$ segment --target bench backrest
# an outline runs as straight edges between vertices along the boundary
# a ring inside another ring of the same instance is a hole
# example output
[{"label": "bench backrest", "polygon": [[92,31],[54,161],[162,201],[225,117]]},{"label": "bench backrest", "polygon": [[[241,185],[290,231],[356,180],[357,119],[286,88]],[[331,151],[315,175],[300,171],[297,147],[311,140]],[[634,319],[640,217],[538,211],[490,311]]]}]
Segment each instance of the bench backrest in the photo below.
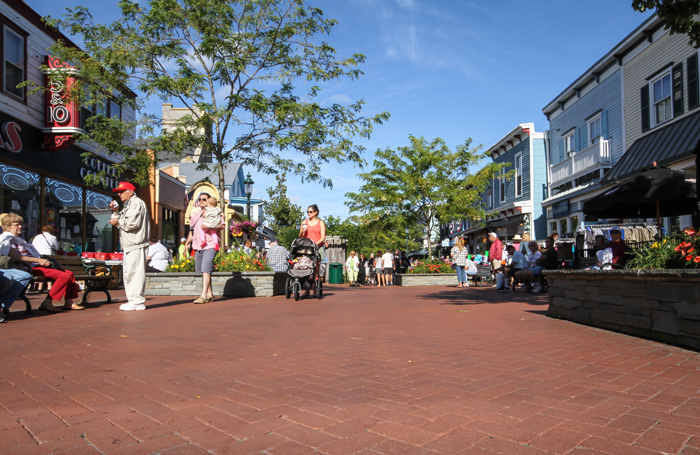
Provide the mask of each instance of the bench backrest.
[{"label": "bench backrest", "polygon": [[48,257],[57,261],[63,268],[65,270],[73,272],[76,275],[85,275],[85,270],[81,258],[76,256],[55,255],[51,255],[46,257]]}]

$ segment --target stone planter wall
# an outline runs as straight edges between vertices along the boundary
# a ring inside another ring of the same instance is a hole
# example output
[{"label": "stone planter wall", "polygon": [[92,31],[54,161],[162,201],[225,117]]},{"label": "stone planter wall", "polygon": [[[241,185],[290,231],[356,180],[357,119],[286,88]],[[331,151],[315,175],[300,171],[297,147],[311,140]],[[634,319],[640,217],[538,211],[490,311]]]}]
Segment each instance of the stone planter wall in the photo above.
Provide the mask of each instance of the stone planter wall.
[{"label": "stone planter wall", "polygon": [[452,274],[396,274],[396,285],[405,286],[439,286],[458,285],[456,272]]},{"label": "stone planter wall", "polygon": [[[222,297],[266,297],[284,294],[287,274],[278,272],[214,272],[212,276],[212,286],[215,296]],[[202,284],[201,274],[187,273],[146,273],[146,295],[171,296],[197,296],[201,294]]]},{"label": "stone planter wall", "polygon": [[607,271],[557,270],[545,272],[549,286],[549,315],[584,324],[684,346],[696,349],[700,349],[700,271],[690,270],[619,270]]}]

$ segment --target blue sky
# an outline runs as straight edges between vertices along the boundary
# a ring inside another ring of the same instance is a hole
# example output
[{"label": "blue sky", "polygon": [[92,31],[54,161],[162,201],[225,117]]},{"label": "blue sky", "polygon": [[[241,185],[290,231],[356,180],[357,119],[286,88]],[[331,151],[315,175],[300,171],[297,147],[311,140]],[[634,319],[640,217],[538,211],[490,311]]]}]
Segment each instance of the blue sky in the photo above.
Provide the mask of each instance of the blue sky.
[{"label": "blue sky", "polygon": [[[407,145],[409,134],[430,139],[441,137],[453,148],[470,137],[475,145],[491,146],[519,123],[534,122],[537,132],[549,128],[541,109],[649,16],[633,11],[630,0],[533,0],[526,2],[511,0],[474,1],[460,0],[309,0],[310,4],[322,9],[326,17],[336,19],[339,23],[325,40],[335,48],[340,58],[359,53],[366,55],[366,63],[360,67],[365,74],[357,81],[344,80],[324,86],[320,101],[346,103],[360,99],[366,100],[365,116],[388,110],[392,119],[376,128],[370,140],[355,140],[368,149],[364,157],[371,165],[375,150]],[[349,215],[344,196],[347,191],[357,191],[361,183],[355,176],[360,170],[349,165],[324,165],[324,173],[334,181],[333,190],[314,184],[301,184],[290,177],[288,195],[303,208],[314,203],[319,205],[321,216],[333,215],[345,218]],[[66,7],[88,5],[97,22],[110,22],[117,19],[116,0],[89,2],[82,0],[24,0],[41,15],[61,16]],[[266,188],[275,185],[275,177],[253,173],[256,197],[267,198]],[[160,101],[148,104],[159,113]]]}]

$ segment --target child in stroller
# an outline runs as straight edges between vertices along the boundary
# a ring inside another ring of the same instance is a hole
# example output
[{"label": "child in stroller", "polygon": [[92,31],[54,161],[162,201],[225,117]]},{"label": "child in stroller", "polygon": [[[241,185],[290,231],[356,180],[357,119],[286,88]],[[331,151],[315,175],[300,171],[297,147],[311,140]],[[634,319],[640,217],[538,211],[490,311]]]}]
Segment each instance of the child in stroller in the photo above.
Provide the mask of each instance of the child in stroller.
[{"label": "child in stroller", "polygon": [[288,300],[293,292],[296,302],[300,297],[301,288],[304,287],[308,294],[308,289],[314,289],[317,299],[322,299],[322,281],[319,276],[319,269],[320,257],[316,244],[311,240],[307,238],[297,238],[292,243],[290,247],[289,256],[288,277],[286,281],[285,294]]}]

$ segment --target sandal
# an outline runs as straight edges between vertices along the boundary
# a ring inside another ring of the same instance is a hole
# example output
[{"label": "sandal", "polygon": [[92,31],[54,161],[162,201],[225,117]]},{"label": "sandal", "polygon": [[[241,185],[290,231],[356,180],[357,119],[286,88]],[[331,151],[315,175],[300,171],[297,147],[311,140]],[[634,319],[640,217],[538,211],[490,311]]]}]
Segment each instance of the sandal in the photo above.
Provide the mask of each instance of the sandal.
[{"label": "sandal", "polygon": [[206,303],[213,302],[215,300],[215,296],[211,295],[213,296],[211,296],[206,299]]},{"label": "sandal", "polygon": [[75,303],[71,303],[73,304],[65,304],[63,308],[67,310],[83,310],[84,308],[85,307]]},{"label": "sandal", "polygon": [[195,299],[193,303],[198,304],[203,304],[208,302],[209,301],[208,298],[204,298],[200,297],[196,299]]}]

